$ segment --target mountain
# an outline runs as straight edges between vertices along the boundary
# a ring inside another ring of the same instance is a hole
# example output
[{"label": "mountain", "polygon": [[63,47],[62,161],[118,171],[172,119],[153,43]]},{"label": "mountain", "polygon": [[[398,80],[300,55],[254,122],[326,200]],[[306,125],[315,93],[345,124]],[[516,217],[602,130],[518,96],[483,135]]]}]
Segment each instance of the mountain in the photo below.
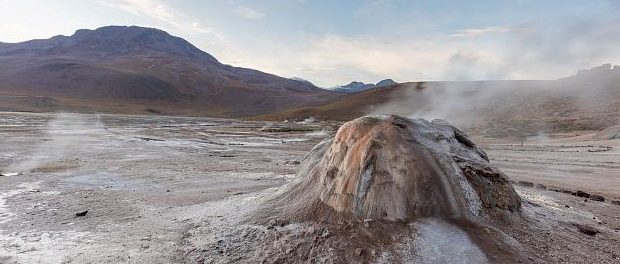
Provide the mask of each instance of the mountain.
[{"label": "mountain", "polygon": [[313,86],[315,85],[311,82],[305,79],[297,77],[291,77],[290,79],[297,81],[303,82]]},{"label": "mountain", "polygon": [[359,92],[373,88],[383,87],[392,85],[397,84],[396,82],[391,79],[386,79],[381,81],[380,81],[376,84],[369,83],[367,84],[362,82],[356,81],[354,81],[346,85],[341,86],[337,87],[333,90],[338,92],[351,93]]},{"label": "mountain", "polygon": [[365,90],[373,87],[375,85],[373,84],[367,84],[362,82],[354,81],[350,83],[349,84],[340,86],[335,89],[334,90],[334,91],[351,93],[352,92],[357,92]]},{"label": "mountain", "polygon": [[364,115],[373,114],[394,114],[431,119],[442,118],[467,130],[494,137],[513,136],[518,137],[560,132],[600,130],[620,124],[620,67],[607,64],[587,70],[581,71],[575,75],[557,80],[487,81],[441,82],[413,82],[396,84],[349,94],[339,100],[318,106],[308,107],[297,107],[256,117],[258,119],[304,119],[312,116],[317,119],[348,120]]},{"label": "mountain", "polygon": [[[255,70],[222,64],[214,57],[181,38],[173,36],[161,30],[134,26],[109,26],[92,30],[80,29],[71,36],[56,36],[49,39],[34,40],[18,43],[0,43],[0,102],[0,110],[51,111],[55,110],[129,112],[159,112],[171,114],[188,114],[239,117],[272,112],[300,105],[306,106],[323,104],[338,98],[338,93],[321,89],[308,82],[285,78]],[[40,106],[40,100],[35,98],[48,98],[44,108]],[[10,103],[2,98],[10,98]],[[11,109],[17,105],[18,109]]]},{"label": "mountain", "polygon": [[384,79],[375,84],[375,87],[381,87],[393,85],[397,84],[399,84],[391,79]]}]

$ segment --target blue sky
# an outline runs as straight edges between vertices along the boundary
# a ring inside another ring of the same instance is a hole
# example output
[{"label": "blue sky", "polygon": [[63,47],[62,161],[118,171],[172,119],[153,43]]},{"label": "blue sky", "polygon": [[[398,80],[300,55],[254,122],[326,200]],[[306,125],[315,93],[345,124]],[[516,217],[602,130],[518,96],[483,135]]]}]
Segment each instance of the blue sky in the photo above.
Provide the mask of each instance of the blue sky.
[{"label": "blue sky", "polygon": [[347,83],[353,80],[376,82],[386,77],[399,81],[432,80],[534,79],[552,79],[569,75],[580,69],[606,63],[620,63],[620,1],[608,0],[536,0],[490,1],[441,0],[429,1],[401,0],[370,0],[352,1],[320,0],[120,0],[58,0],[54,1],[16,0],[0,0],[0,42],[17,42],[35,38],[48,38],[55,35],[70,35],[79,28],[95,28],[107,25],[136,25],[160,28],[188,40],[224,63],[254,68],[286,77],[301,77],[324,87]]}]

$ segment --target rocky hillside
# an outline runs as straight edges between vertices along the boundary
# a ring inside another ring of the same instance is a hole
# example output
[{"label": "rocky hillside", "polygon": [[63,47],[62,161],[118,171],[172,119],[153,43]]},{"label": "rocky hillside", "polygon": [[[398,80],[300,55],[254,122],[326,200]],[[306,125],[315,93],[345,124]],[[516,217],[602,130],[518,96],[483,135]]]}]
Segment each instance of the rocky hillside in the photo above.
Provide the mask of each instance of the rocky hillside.
[{"label": "rocky hillside", "polygon": [[471,130],[477,130],[484,135],[496,137],[511,136],[520,137],[551,133],[573,131],[600,130],[620,123],[620,67],[607,64],[580,72],[574,76],[550,81],[487,81],[465,82],[417,82],[405,83],[353,93],[338,101],[315,107],[299,107],[258,117],[268,119],[284,119],[288,118],[301,119],[312,116],[318,119],[328,119],[347,120],[369,114],[398,114],[429,119],[438,118],[445,119],[458,126]]},{"label": "rocky hillside", "polygon": [[[154,112],[224,116],[244,116],[271,112],[294,106],[323,104],[335,98],[336,93],[318,88],[310,83],[281,77],[251,69],[236,67],[220,63],[217,59],[183,39],[157,29],[137,27],[111,26],[92,30],[78,30],[71,36],[58,36],[47,39],[0,45],[0,98],[22,98],[23,104],[11,105],[6,101],[0,104],[0,109],[9,110],[14,107],[36,111],[59,110],[75,110],[79,111],[98,110],[117,112],[143,112],[147,110]],[[50,103],[44,108],[31,102],[43,96]]]}]

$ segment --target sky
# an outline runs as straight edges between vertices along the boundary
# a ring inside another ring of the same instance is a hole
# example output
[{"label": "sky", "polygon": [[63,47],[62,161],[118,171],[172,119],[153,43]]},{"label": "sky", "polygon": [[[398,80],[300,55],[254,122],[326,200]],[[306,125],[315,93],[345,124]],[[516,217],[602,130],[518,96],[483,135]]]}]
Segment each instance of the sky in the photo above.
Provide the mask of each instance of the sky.
[{"label": "sky", "polygon": [[607,63],[620,64],[620,0],[419,0],[125,0],[0,0],[0,42],[17,42],[33,39],[49,38],[56,35],[71,35],[78,29],[92,29],[109,25],[134,25],[158,28],[185,39],[222,62],[236,66],[253,68],[285,77],[299,77],[310,81],[321,87],[331,87],[355,81],[375,83],[382,79],[391,78],[398,81],[521,79],[555,79],[571,75],[579,70]]}]

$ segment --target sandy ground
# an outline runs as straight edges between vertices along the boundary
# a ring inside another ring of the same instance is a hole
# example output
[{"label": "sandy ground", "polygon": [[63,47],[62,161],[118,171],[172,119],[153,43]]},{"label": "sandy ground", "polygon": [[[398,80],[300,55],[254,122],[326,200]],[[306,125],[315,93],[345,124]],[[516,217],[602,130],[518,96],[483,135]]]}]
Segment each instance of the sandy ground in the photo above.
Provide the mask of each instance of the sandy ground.
[{"label": "sandy ground", "polygon": [[589,193],[598,194],[611,199],[620,200],[620,140],[611,140],[597,141],[591,140],[592,135],[579,136],[553,139],[549,138],[533,138],[526,141],[523,146],[519,144],[485,142],[481,145],[489,155],[491,162],[499,167],[515,181],[528,181],[543,184],[549,187],[553,186],[585,191]]},{"label": "sandy ground", "polygon": [[[290,180],[307,151],[327,135],[334,125],[325,123],[289,124],[218,119],[101,115],[0,113],[0,174],[19,173],[13,176],[0,176],[0,263],[211,263],[250,262],[259,259],[265,262],[286,262],[302,255],[300,262],[329,262],[339,251],[338,244],[324,244],[319,254],[312,255],[312,245],[305,242],[312,236],[316,242],[338,232],[312,223],[289,223],[273,226],[256,226],[243,221],[245,215],[253,210],[262,198],[277,192],[278,188]],[[617,263],[620,250],[620,206],[608,202],[620,196],[619,142],[583,142],[583,138],[568,141],[540,142],[519,146],[491,141],[482,143],[493,161],[515,181],[530,181],[547,185],[581,190],[604,195],[607,202],[596,202],[562,193],[518,186],[518,191],[524,200],[524,220],[503,229],[528,257],[526,263]],[[413,261],[443,263],[493,262],[493,257],[482,253],[463,232],[445,223],[428,220],[411,226],[412,233],[394,239],[400,244],[393,249],[360,249],[358,261],[384,263]],[[585,234],[574,224],[582,224],[597,230],[595,236]],[[603,152],[587,152],[600,145],[613,147]],[[423,242],[412,245],[409,235]],[[311,253],[290,255],[303,250]],[[87,210],[85,217],[75,215]],[[273,247],[283,251],[275,255]]]}]

